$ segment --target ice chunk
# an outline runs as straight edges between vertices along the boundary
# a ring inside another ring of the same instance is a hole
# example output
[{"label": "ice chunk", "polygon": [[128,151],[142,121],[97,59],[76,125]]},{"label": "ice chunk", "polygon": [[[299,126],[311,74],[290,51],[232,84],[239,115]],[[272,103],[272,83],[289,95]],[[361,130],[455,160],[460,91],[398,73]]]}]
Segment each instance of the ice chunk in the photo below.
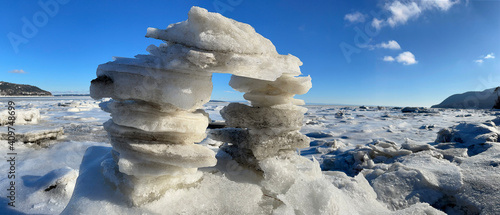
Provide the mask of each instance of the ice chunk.
[{"label": "ice chunk", "polygon": [[299,94],[299,95],[307,93],[312,86],[311,80],[311,76],[301,77],[295,77],[289,74],[284,74],[274,81],[266,81],[243,77],[236,76],[232,75],[229,85],[237,91],[246,93],[251,92],[262,92],[276,94],[286,94],[284,93],[293,94]]},{"label": "ice chunk", "polygon": [[463,160],[460,166],[463,177],[463,182],[464,184],[460,191],[456,196],[457,200],[462,203],[465,214],[476,214],[480,213],[485,214],[494,214],[500,212],[500,204],[498,204],[500,197],[498,193],[500,189],[500,183],[498,179],[500,178],[500,173],[498,170],[500,167],[500,144],[496,143],[492,143],[492,146],[485,151],[474,156]]},{"label": "ice chunk", "polygon": [[201,73],[196,75],[178,72],[160,70],[110,62],[99,66],[97,72],[98,78],[91,81],[90,93],[93,99],[100,99],[106,97],[110,97],[116,100],[140,100],[158,104],[160,105],[169,104],[181,109],[190,110],[198,109],[205,103],[209,101],[212,90],[211,73]]},{"label": "ice chunk", "polygon": [[278,198],[286,205],[294,209],[295,214],[315,214],[319,215],[324,214],[338,214],[341,212],[339,208],[338,202],[336,193],[331,191],[335,189],[332,184],[329,183],[325,180],[313,180],[309,181],[301,180],[297,180],[290,188],[285,194],[278,195]]},{"label": "ice chunk", "polygon": [[121,140],[112,138],[111,141],[113,149],[124,155],[135,155],[145,161],[150,161],[155,162],[187,168],[194,168],[212,166],[216,165],[215,153],[211,150],[203,146],[194,144],[141,144],[133,143],[133,140]]},{"label": "ice chunk", "polygon": [[302,180],[309,180],[319,178],[323,175],[317,161],[312,162],[308,159],[297,155],[288,157],[287,159],[282,159],[275,157],[265,159],[259,162],[260,167],[264,173],[264,179],[261,183],[264,188],[275,194],[286,193],[294,183],[296,183],[297,179]]},{"label": "ice chunk", "polygon": [[383,156],[388,157],[395,157],[404,155],[408,155],[412,153],[412,151],[405,149],[400,149],[394,142],[378,140],[368,146],[372,149],[371,153],[371,157]]},{"label": "ice chunk", "polygon": [[427,182],[434,186],[438,187],[446,191],[458,191],[463,184],[462,181],[462,176],[458,167],[446,160],[438,159],[427,153],[417,153],[407,156],[399,159],[402,164],[409,168],[418,169]]},{"label": "ice chunk", "polygon": [[0,111],[0,126],[5,125],[10,122],[9,118],[10,116],[14,116],[15,117],[14,124],[19,125],[33,124],[37,124],[41,118],[39,109],[30,108],[32,109],[18,109],[14,110],[14,115],[10,115],[8,110],[4,110]]},{"label": "ice chunk", "polygon": [[153,28],[149,28],[146,37],[160,39],[174,43],[179,43],[188,46],[206,50],[225,52],[230,52],[250,54],[270,54],[277,53],[275,48],[271,41],[256,33],[253,27],[247,24],[239,22],[225,17],[220,14],[209,12],[205,9],[197,7],[192,7],[188,14],[188,20],[175,24],[169,25],[167,29],[163,30]]},{"label": "ice chunk", "polygon": [[168,69],[193,71],[202,69],[207,72],[228,73],[244,77],[273,81],[285,73],[292,75],[301,75],[299,67],[303,64],[298,58],[292,55],[279,55],[271,42],[257,33],[250,25],[238,22],[216,13],[211,13],[204,9],[193,6],[188,15],[188,20],[168,26],[165,30],[153,28],[148,28],[146,37],[161,39],[169,43],[159,47],[151,46],[147,49],[153,57],[139,56],[145,62],[155,62]]},{"label": "ice chunk", "polygon": [[108,105],[109,110],[113,119],[113,122],[119,125],[136,128],[142,130],[150,132],[168,132],[191,133],[204,133],[208,125],[208,114],[202,110],[198,110],[194,112],[179,111],[175,112],[165,113],[158,111],[145,112],[140,110],[135,110],[127,106],[127,103],[114,102]]},{"label": "ice chunk", "polygon": [[105,160],[101,163],[103,175],[112,183],[124,194],[127,196],[128,203],[135,206],[139,206],[145,203],[159,199],[168,189],[175,189],[180,188],[188,184],[192,184],[198,181],[202,177],[202,173],[197,171],[192,174],[186,174],[174,176],[169,175],[157,176],[145,176],[137,177],[119,172],[117,164],[111,158]]},{"label": "ice chunk", "polygon": [[149,132],[134,128],[130,127],[122,126],[115,124],[112,120],[108,120],[108,121],[104,123],[104,128],[109,134],[111,136],[118,139],[123,138],[129,138],[138,143],[143,142],[152,141],[156,144],[168,143],[173,144],[189,144],[202,141],[206,137],[206,133],[191,133],[169,132]]},{"label": "ice chunk", "polygon": [[164,43],[157,47],[151,44],[147,49],[151,55],[137,55],[135,60],[127,58],[122,58],[118,59],[113,63],[123,63],[152,68],[167,70],[172,70],[186,73],[199,74],[200,72],[223,73],[233,74],[238,76],[261,80],[273,81],[285,73],[290,76],[301,74],[299,66],[303,65],[298,58],[292,55],[284,55],[240,54],[232,52],[223,52],[204,50],[191,47],[187,47],[180,44],[168,44]]},{"label": "ice chunk", "polygon": [[311,79],[309,76],[305,77],[294,77],[294,75],[289,74],[285,74],[274,81],[267,81],[235,76],[233,75],[230,82],[230,86],[241,92],[245,92],[244,97],[247,100],[251,101],[253,106],[264,107],[284,104],[305,105],[304,101],[292,98],[296,94],[304,94],[312,87]]},{"label": "ice chunk", "polygon": [[[454,193],[458,191],[462,186],[462,175],[458,167],[446,160],[436,159],[428,153],[421,152],[400,158],[400,163],[397,162],[392,165],[389,170],[371,182],[380,200],[387,203],[391,209],[403,209],[419,202],[425,202],[432,204],[443,198],[445,194]],[[386,185],[391,183],[391,187]]]},{"label": "ice chunk", "polygon": [[243,104],[236,103],[232,103],[220,110],[221,116],[225,119],[228,126],[235,127],[241,127],[253,129],[279,129],[285,131],[299,130],[302,126],[303,114],[308,110],[305,108],[294,106],[287,106],[287,108],[251,107]]},{"label": "ice chunk", "polygon": [[241,149],[248,149],[252,151],[254,156],[259,160],[272,156],[282,150],[295,150],[298,148],[303,148],[309,146],[310,139],[306,136],[297,131],[288,132],[273,136],[259,135],[253,135],[248,130],[242,129],[233,129],[230,128],[226,129],[220,129],[211,131],[211,137],[219,141],[231,143],[238,146]]},{"label": "ice chunk", "polygon": [[119,154],[119,162],[118,160],[119,171],[128,175],[145,176],[154,176],[169,175],[176,176],[186,174],[193,174],[197,172],[197,168],[184,168],[170,165],[156,162],[151,162],[151,161],[139,158],[131,154]]},{"label": "ice chunk", "polygon": [[276,105],[290,104],[295,105],[304,105],[305,103],[303,100],[297,99],[292,98],[293,94],[271,95],[269,95],[265,93],[256,93],[253,92],[249,93],[245,93],[243,97],[251,102],[252,106],[257,107],[268,107]]},{"label": "ice chunk", "polygon": [[[16,126],[16,132],[15,130],[16,140],[25,143],[35,143],[45,148],[47,140],[54,140],[60,138],[64,133],[63,127],[58,127],[36,126],[29,126],[26,125],[22,126]],[[6,140],[10,137],[6,131],[1,131],[0,135],[0,139]]]},{"label": "ice chunk", "polygon": [[497,142],[499,139],[499,133],[500,133],[494,124],[486,123],[459,123],[461,124],[452,127],[443,129],[438,132],[438,136],[435,142],[439,143],[446,142],[454,142],[472,144],[483,143],[488,141],[493,142]]}]

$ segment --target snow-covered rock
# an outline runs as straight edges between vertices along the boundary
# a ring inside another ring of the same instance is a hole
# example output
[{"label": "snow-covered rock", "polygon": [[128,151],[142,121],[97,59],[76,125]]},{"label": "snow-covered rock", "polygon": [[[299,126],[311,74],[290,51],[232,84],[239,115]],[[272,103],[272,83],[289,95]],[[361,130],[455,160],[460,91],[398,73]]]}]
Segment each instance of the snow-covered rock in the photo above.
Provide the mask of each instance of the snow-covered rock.
[{"label": "snow-covered rock", "polygon": [[444,100],[439,104],[431,106],[434,108],[459,108],[468,109],[472,108],[477,109],[477,108],[482,109],[490,109],[494,107],[495,102],[499,95],[495,92],[496,88],[490,88],[492,89],[487,89],[483,91],[471,91],[459,94],[455,94],[450,96]]}]

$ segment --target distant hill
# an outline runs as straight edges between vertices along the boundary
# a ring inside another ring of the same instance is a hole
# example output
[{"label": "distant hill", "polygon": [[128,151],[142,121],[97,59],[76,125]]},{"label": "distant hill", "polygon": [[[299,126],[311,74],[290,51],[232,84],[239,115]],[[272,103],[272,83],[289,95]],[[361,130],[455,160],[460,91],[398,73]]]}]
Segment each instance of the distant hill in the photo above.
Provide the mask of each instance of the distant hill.
[{"label": "distant hill", "polygon": [[54,94],[55,97],[68,96],[90,96],[90,94]]},{"label": "distant hill", "polygon": [[0,96],[53,96],[50,92],[43,90],[35,86],[19,84],[17,84],[6,82],[0,81]]},{"label": "distant hill", "polygon": [[455,94],[447,98],[439,104],[431,107],[434,108],[451,108],[472,109],[491,109],[494,105],[496,100],[500,94],[500,89],[497,93],[495,90],[497,88],[493,88],[482,91],[471,91],[460,94]]}]

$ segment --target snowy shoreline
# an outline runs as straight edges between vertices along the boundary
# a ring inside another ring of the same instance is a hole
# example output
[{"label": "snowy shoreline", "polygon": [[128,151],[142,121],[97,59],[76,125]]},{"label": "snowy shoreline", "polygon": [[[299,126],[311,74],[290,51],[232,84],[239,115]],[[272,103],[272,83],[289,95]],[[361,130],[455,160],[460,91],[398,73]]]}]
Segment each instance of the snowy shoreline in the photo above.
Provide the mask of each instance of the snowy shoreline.
[{"label": "snowy shoreline", "polygon": [[[458,127],[458,134],[466,135],[468,131],[480,132],[485,121],[496,119],[498,112],[486,110],[444,109],[435,114],[401,113],[401,110],[383,109],[366,110],[355,107],[309,105],[301,132],[311,137],[310,146],[299,150],[301,156],[311,160],[316,159],[323,167],[323,174],[336,175],[332,179],[341,180],[366,178],[366,184],[357,189],[374,189],[375,200],[381,202],[391,199],[393,205],[408,205],[419,201],[403,203],[397,198],[387,198],[386,194],[380,193],[384,187],[380,177],[387,173],[386,178],[391,175],[401,177],[402,170],[387,168],[398,162],[412,169],[404,170],[416,173],[422,170],[414,165],[426,160],[433,161],[426,164],[430,169],[435,161],[442,170],[450,169],[454,171],[462,165],[473,165],[468,159],[474,159],[482,162],[484,167],[490,171],[481,170],[481,174],[490,177],[496,177],[495,165],[500,162],[499,157],[487,157],[488,151],[497,148],[498,143],[487,143],[495,147],[486,150],[476,147],[477,155],[469,156],[466,152],[474,149],[446,148],[457,144],[444,143],[440,145],[433,142],[437,139],[439,130],[459,125],[462,121],[469,125],[476,124],[480,126]],[[41,118],[36,126],[64,127],[64,136],[54,140],[48,140],[48,148],[36,148],[20,143],[16,144],[16,151],[23,159],[16,163],[19,175],[17,199],[22,203],[14,209],[18,212],[30,213],[56,214],[62,211],[71,197],[72,189],[76,182],[73,171],[79,170],[83,156],[87,148],[93,146],[110,147],[106,134],[102,128],[102,123],[109,119],[109,114],[102,111],[98,105],[99,101],[95,101],[88,98],[80,98],[69,100],[65,98],[55,98],[47,100],[39,100],[31,98],[15,103],[21,108],[37,108],[40,112]],[[376,158],[370,167],[372,158],[367,159],[352,157],[354,162],[349,164],[349,157],[363,151],[380,153],[400,153],[406,143],[406,150],[430,145],[432,147],[420,152],[414,152],[420,156],[401,157],[394,159],[386,159],[385,163],[378,163],[382,157]],[[235,165],[229,159],[220,167],[233,180],[246,178],[246,169]],[[203,107],[212,120],[222,120],[219,111],[229,103],[211,102]],[[474,203],[473,199],[460,194],[462,203],[467,199],[469,209],[492,208],[498,207],[493,200]],[[208,138],[199,144],[217,152],[221,143]],[[66,191],[56,189],[50,191],[43,191],[57,181],[65,182]],[[466,168],[462,177],[464,182],[479,180],[470,177],[468,172],[475,174],[473,169]],[[348,161],[346,165],[337,165],[337,171],[326,171],[335,160],[342,161]],[[405,186],[413,185],[406,188],[410,191],[421,192],[418,183],[407,181]],[[339,176],[356,169],[368,173],[364,178],[362,173],[358,173],[356,177]],[[489,189],[494,190],[500,186],[496,181],[484,181]],[[8,212],[6,199],[2,198],[1,212]],[[464,142],[473,141],[475,136],[461,136]],[[438,176],[438,183],[425,192],[436,193],[435,188],[440,184]],[[40,179],[35,187],[30,187],[36,177]],[[8,163],[1,162],[0,168],[6,170]],[[58,174],[48,177],[47,173],[58,170]],[[7,147],[1,147],[0,153],[7,154]],[[349,195],[358,195],[360,191],[351,190]],[[439,173],[432,169],[423,175]],[[6,179],[1,179],[0,185],[5,187]],[[448,186],[447,196],[455,188]],[[432,200],[420,195],[423,202]],[[393,152],[390,141],[396,144]],[[436,152],[445,156],[441,159],[437,156]],[[7,145],[5,141],[0,139],[0,143]],[[474,130],[462,130],[469,127]],[[65,170],[68,166],[72,171]],[[69,104],[64,107],[59,104]],[[435,203],[436,208],[440,205]]]}]

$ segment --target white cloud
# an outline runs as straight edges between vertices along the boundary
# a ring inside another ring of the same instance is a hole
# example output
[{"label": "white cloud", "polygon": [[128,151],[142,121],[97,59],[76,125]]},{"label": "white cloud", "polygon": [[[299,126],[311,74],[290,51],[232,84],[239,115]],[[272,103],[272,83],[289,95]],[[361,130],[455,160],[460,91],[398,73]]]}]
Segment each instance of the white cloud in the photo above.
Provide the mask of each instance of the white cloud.
[{"label": "white cloud", "polygon": [[26,73],[24,70],[20,69],[17,69],[9,71],[9,73],[23,74]]},{"label": "white cloud", "polygon": [[396,1],[389,5],[386,5],[386,9],[387,11],[388,9],[392,16],[387,19],[387,23],[392,27],[394,27],[399,24],[405,24],[409,19],[414,17],[418,17],[421,12],[422,12],[420,8],[417,4],[416,2],[409,2],[405,4],[402,3],[398,1]]},{"label": "white cloud", "polygon": [[392,62],[396,60],[391,56],[384,56],[383,61]]},{"label": "white cloud", "polygon": [[484,58],[485,59],[494,59],[495,58],[494,53],[489,53],[491,54],[487,54]]},{"label": "white cloud", "polygon": [[394,40],[390,40],[390,41],[384,43],[384,42],[381,43],[376,46],[378,47],[388,49],[399,50],[401,49],[400,45]]},{"label": "white cloud", "polygon": [[495,59],[495,57],[494,53],[490,53],[485,56],[483,55],[478,58],[480,59],[474,60],[474,62],[479,64],[480,65],[486,60]]},{"label": "white cloud", "polygon": [[443,11],[446,11],[454,5],[454,4],[459,3],[459,1],[443,0],[426,0],[420,2],[422,8],[425,9],[431,9],[435,8],[439,9]]},{"label": "white cloud", "polygon": [[415,60],[415,57],[411,52],[407,51],[400,54],[396,57],[396,61],[405,65],[410,65],[418,63],[419,62]]},{"label": "white cloud", "polygon": [[383,9],[388,11],[390,15],[386,20],[382,20],[374,19],[372,22],[372,26],[378,29],[386,25],[393,27],[406,24],[410,19],[415,19],[419,17],[423,12],[430,10],[437,9],[441,11],[448,11],[451,7],[459,2],[459,0],[417,0],[403,1],[398,0],[391,2],[384,5]]},{"label": "white cloud", "polygon": [[365,16],[361,13],[357,11],[356,12],[348,14],[345,15],[344,19],[347,20],[351,23],[355,23],[360,22],[360,23],[365,22]]},{"label": "white cloud", "polygon": [[380,20],[376,18],[375,17],[372,21],[371,25],[373,25],[371,26],[378,30],[382,27],[383,27],[384,22],[382,21],[384,20]]}]

